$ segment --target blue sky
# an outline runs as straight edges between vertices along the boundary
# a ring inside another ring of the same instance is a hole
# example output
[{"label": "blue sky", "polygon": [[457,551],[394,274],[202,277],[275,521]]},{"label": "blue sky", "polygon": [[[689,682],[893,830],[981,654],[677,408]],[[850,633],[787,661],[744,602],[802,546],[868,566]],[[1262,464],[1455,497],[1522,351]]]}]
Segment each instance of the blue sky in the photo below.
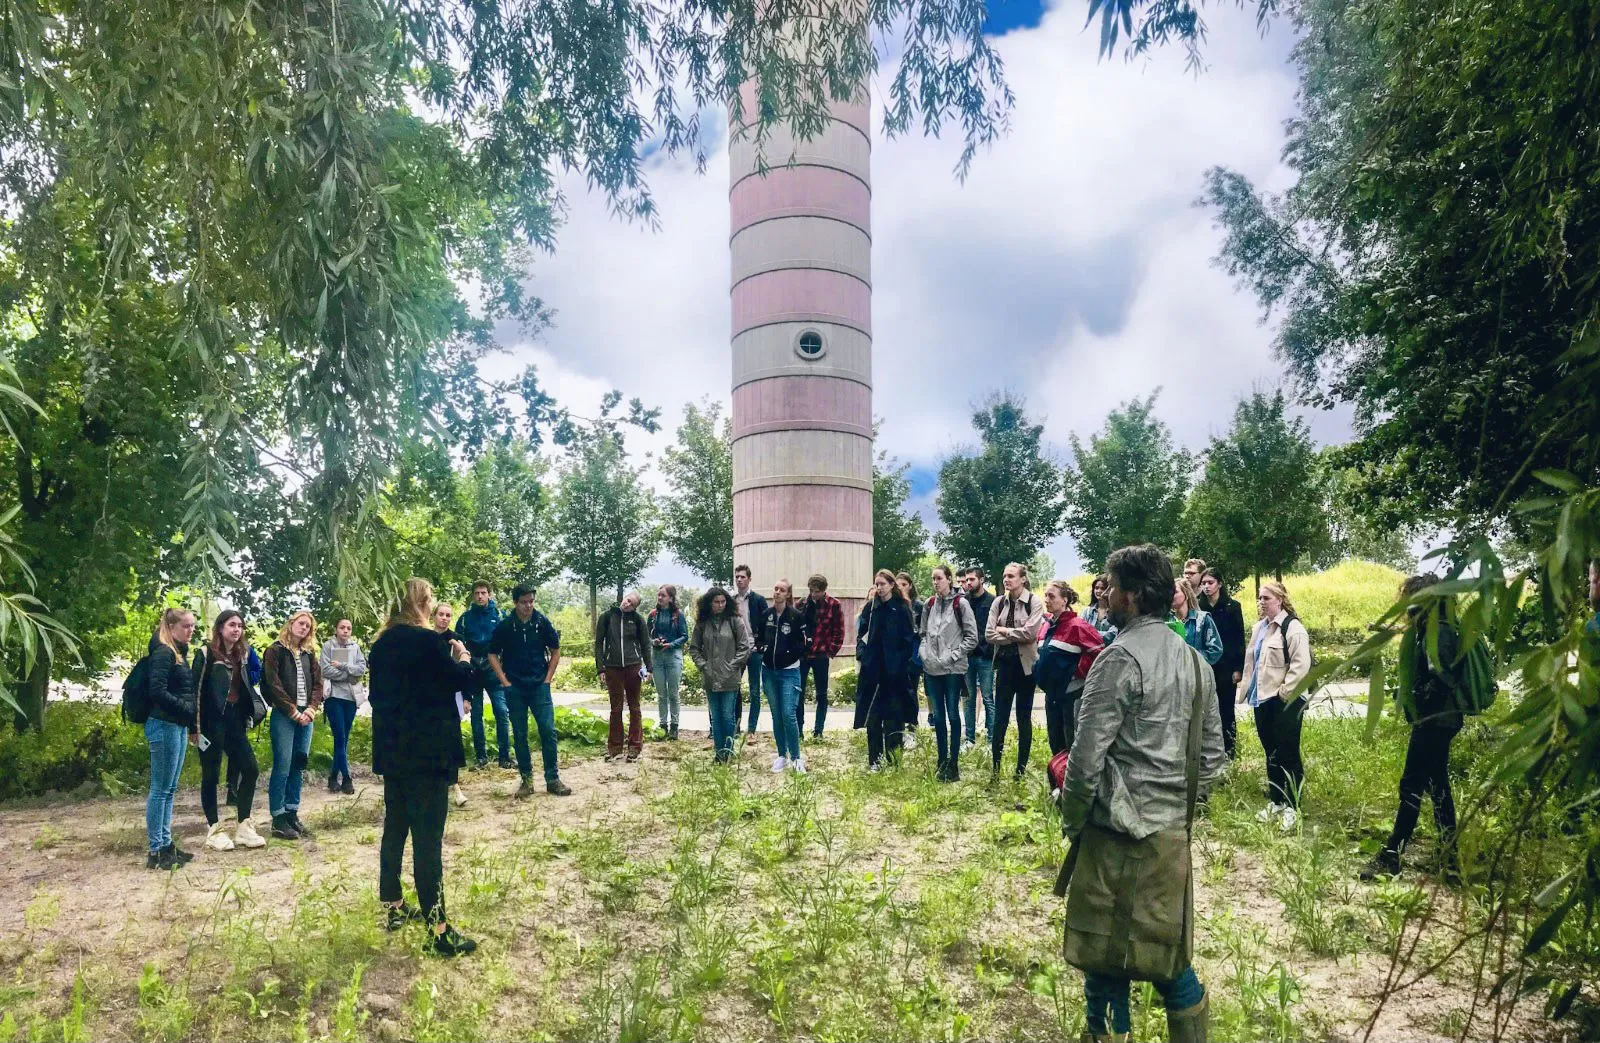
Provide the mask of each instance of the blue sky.
[{"label": "blue sky", "polygon": [[[914,507],[936,526],[932,495],[939,463],[973,441],[972,406],[999,389],[1024,394],[1058,460],[1065,462],[1071,432],[1087,438],[1119,403],[1162,389],[1156,410],[1181,445],[1196,451],[1226,427],[1237,398],[1283,380],[1257,307],[1212,263],[1221,235],[1194,205],[1205,169],[1224,164],[1272,188],[1291,180],[1280,159],[1282,122],[1295,112],[1295,77],[1285,61],[1293,35],[1280,19],[1263,39],[1250,12],[1219,4],[1208,8],[1207,70],[1191,73],[1179,48],[1133,62],[1098,59],[1098,31],[1084,31],[1087,0],[1061,0],[1053,6],[1004,3],[991,10],[989,23],[1017,101],[1010,135],[978,156],[965,183],[951,176],[960,140],[875,135],[873,159],[874,413],[883,420],[879,445],[912,466]],[[662,211],[659,233],[616,221],[577,179],[566,186],[571,205],[555,254],[537,263],[530,284],[556,312],[555,326],[531,343],[503,330],[511,349],[491,367],[510,373],[532,362],[559,400],[582,407],[613,386],[663,408],[669,432],[634,444],[640,454],[660,453],[687,402],[729,399],[727,163],[720,147],[702,177],[686,158],[654,154],[648,171]],[[1323,442],[1348,438],[1349,416],[1316,412],[1307,417]],[[1077,567],[1075,548],[1064,537],[1047,548],[1063,571]],[[646,577],[652,581],[689,578],[683,567],[664,559]],[[884,111],[882,82],[874,85],[874,116]]]},{"label": "blue sky", "polygon": [[1031,28],[1038,25],[1044,13],[1044,5],[1030,0],[995,0],[989,7],[985,24],[985,35],[1002,35],[1012,30],[1022,28]]}]

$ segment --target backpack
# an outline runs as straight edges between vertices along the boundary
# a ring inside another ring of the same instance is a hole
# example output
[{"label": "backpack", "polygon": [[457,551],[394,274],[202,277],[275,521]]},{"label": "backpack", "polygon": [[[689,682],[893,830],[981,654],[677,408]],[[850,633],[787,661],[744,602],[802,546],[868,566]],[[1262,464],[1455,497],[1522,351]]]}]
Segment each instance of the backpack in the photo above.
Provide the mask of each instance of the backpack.
[{"label": "backpack", "polygon": [[[1287,613],[1280,629],[1280,636],[1282,643],[1282,650],[1283,662],[1286,670],[1291,660],[1287,635],[1290,624],[1298,620],[1298,616],[1293,613]],[[1316,665],[1316,656],[1309,639],[1309,633],[1307,629],[1307,652],[1311,668]]]},{"label": "backpack", "polygon": [[1461,663],[1461,684],[1451,687],[1458,711],[1467,716],[1482,714],[1492,706],[1497,696],[1498,687],[1488,643],[1481,634],[1468,649]]},{"label": "backpack", "polygon": [[144,725],[148,719],[153,705],[149,690],[149,655],[147,654],[136,662],[124,682],[121,700],[121,714],[124,721],[137,725]]}]

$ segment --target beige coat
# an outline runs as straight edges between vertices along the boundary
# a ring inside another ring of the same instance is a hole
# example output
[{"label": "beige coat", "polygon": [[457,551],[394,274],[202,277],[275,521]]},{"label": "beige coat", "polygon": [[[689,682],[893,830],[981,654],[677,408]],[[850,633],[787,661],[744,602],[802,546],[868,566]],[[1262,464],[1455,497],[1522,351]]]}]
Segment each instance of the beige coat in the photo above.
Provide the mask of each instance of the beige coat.
[{"label": "beige coat", "polygon": [[1043,600],[1025,588],[1014,604],[1004,590],[994,598],[989,612],[985,640],[997,649],[1006,646],[1017,646],[1024,675],[1031,675],[1038,655],[1037,642],[1039,627],[1044,615]]},{"label": "beige coat", "polygon": [[[1257,687],[1257,704],[1292,694],[1295,687],[1310,671],[1312,663],[1309,635],[1303,623],[1281,612],[1276,619],[1258,622],[1246,641],[1244,666],[1236,701],[1246,702],[1253,678],[1259,676]],[[1281,629],[1287,620],[1287,642],[1289,662],[1284,661],[1285,636]],[[1260,639],[1260,660],[1258,664],[1256,649]],[[1265,638],[1261,636],[1264,627],[1266,631]]]}]

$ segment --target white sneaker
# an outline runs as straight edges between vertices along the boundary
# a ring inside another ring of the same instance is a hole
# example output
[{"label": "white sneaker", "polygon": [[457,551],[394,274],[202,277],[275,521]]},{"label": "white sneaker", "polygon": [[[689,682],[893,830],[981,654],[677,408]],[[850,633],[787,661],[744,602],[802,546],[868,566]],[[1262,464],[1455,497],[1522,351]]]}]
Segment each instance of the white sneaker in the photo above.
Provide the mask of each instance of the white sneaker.
[{"label": "white sneaker", "polygon": [[215,851],[232,851],[235,846],[234,840],[230,837],[224,823],[218,822],[210,827],[204,846]]},{"label": "white sneaker", "polygon": [[790,762],[790,767],[795,773],[803,775],[808,773],[807,766],[804,757],[799,757]]},{"label": "white sneaker", "polygon": [[974,742],[970,741],[963,741],[961,748],[961,753],[965,754],[971,751],[974,747]]},{"label": "white sneaker", "polygon": [[467,803],[467,797],[459,784],[451,786],[451,794],[453,802],[457,807],[464,807]]},{"label": "white sneaker", "polygon": [[775,774],[781,773],[787,766],[788,762],[784,756],[780,755],[774,758],[771,767],[771,772]]},{"label": "white sneaker", "polygon": [[252,849],[266,847],[266,840],[259,835],[250,822],[246,820],[238,823],[234,835],[235,844]]},{"label": "white sneaker", "polygon": [[1270,804],[1257,813],[1256,819],[1258,822],[1265,823],[1270,821],[1275,817],[1287,810],[1287,806],[1275,802]]},{"label": "white sneaker", "polygon": [[903,746],[904,751],[909,752],[915,750],[917,744],[914,732],[907,731],[904,736]]},{"label": "white sneaker", "polygon": [[868,772],[872,774],[876,774],[880,773],[881,765],[876,763],[869,765]]},{"label": "white sneaker", "polygon": [[1279,824],[1282,831],[1286,833],[1293,831],[1298,821],[1298,812],[1292,807],[1285,807],[1282,811]]}]

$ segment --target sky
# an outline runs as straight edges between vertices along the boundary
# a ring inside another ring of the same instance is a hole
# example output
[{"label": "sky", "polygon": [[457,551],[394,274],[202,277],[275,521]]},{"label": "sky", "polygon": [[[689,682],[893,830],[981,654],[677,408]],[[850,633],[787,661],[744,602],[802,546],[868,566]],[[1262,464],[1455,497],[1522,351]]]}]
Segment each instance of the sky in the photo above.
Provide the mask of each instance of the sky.
[{"label": "sky", "polygon": [[[1195,205],[1205,169],[1223,164],[1272,190],[1292,180],[1280,159],[1284,121],[1295,112],[1291,27],[1282,19],[1258,34],[1253,13],[1218,4],[1207,9],[1206,70],[1190,72],[1178,47],[1135,61],[1097,58],[1098,25],[1086,32],[1084,0],[1060,0],[1052,5],[1000,0],[988,21],[1017,102],[1009,135],[978,155],[965,183],[953,176],[960,135],[873,137],[874,413],[883,420],[878,446],[912,467],[913,507],[935,529],[934,484],[940,461],[975,442],[972,408],[996,390],[1023,394],[1059,463],[1069,459],[1069,434],[1087,439],[1119,403],[1160,390],[1156,411],[1181,445],[1195,451],[1226,429],[1238,398],[1284,381],[1257,304],[1212,263],[1222,235]],[[554,324],[531,341],[510,329],[500,331],[509,349],[484,366],[492,376],[511,375],[531,363],[559,402],[583,413],[611,387],[663,409],[663,433],[629,441],[636,453],[660,454],[689,402],[730,399],[728,167],[724,140],[701,176],[689,157],[652,156],[648,175],[662,214],[658,231],[622,222],[576,178],[566,187],[570,208],[555,252],[535,263],[528,284],[555,312]],[[1318,441],[1339,442],[1349,437],[1349,415],[1304,412]],[[1064,575],[1082,570],[1074,546],[1064,536],[1046,548]],[[666,556],[643,577],[648,582],[693,581],[689,571]],[[874,116],[880,120],[885,97],[874,85]]]}]

